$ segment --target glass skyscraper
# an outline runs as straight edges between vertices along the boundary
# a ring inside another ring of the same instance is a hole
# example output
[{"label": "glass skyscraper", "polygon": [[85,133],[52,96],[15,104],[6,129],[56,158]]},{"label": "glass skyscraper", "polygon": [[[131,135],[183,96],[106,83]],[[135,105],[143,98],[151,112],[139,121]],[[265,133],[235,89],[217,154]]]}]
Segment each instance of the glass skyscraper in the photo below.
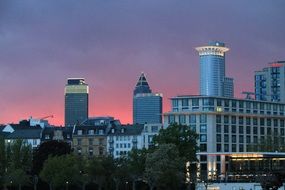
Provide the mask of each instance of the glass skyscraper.
[{"label": "glass skyscraper", "polygon": [[225,53],[230,49],[226,47],[224,43],[215,41],[216,42],[209,42],[207,46],[198,47],[195,49],[199,52],[200,60],[200,94],[203,95],[210,96],[233,97],[234,93],[233,79],[225,76]]},{"label": "glass skyscraper", "polygon": [[270,66],[265,68],[264,67],[262,71],[256,71],[255,74],[255,96],[256,100],[268,101],[279,102],[285,102],[285,61],[278,61],[269,64]]},{"label": "glass skyscraper", "polygon": [[84,121],[88,118],[88,98],[89,88],[84,79],[82,78],[69,78],[65,87],[65,126],[69,126],[71,127],[75,124],[80,123]]},{"label": "glass skyscraper", "polygon": [[162,94],[156,93],[152,93],[152,92],[147,81],[145,76],[143,72],[138,81],[134,90],[133,97],[133,122],[134,124],[139,123],[137,124],[152,123],[162,123]]}]

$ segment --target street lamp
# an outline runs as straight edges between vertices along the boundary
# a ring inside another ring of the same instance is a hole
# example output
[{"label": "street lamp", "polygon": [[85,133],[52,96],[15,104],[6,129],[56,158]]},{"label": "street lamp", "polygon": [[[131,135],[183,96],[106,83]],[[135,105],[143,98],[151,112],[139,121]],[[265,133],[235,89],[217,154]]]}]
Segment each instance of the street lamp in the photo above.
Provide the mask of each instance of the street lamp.
[{"label": "street lamp", "polygon": [[66,190],[68,190],[68,186],[69,182],[67,180],[66,182]]},{"label": "street lamp", "polygon": [[37,190],[38,178],[38,176],[36,175],[33,176],[34,190]]}]

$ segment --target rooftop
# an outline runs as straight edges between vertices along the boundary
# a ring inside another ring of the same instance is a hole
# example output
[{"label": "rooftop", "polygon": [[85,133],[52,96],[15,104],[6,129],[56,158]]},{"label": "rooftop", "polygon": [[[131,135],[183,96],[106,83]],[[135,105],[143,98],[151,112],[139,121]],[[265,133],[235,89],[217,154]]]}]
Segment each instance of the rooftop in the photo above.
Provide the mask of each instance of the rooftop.
[{"label": "rooftop", "polygon": [[147,81],[145,74],[142,72],[135,87],[134,94],[135,95],[141,93],[150,93],[152,92]]}]

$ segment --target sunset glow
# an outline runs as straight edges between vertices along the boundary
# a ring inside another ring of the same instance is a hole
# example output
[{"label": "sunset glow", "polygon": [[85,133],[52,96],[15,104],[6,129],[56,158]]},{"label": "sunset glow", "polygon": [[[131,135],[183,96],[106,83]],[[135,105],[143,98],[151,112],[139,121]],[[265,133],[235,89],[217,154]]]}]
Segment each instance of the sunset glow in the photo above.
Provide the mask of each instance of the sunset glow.
[{"label": "sunset glow", "polygon": [[242,91],[253,91],[254,83],[254,71],[262,68],[274,60],[284,60],[285,29],[284,22],[284,1],[277,1],[273,3],[269,1],[230,1],[226,0],[210,1],[188,1],[154,0],[135,1],[131,0],[121,1],[89,1],[85,3],[78,1],[41,1],[29,0],[24,3],[20,1],[1,1],[0,6],[0,79],[1,83],[0,114],[0,123],[15,123],[22,119],[26,119],[30,117],[39,118],[49,115],[55,115],[48,121],[55,125],[64,125],[64,88],[67,78],[78,77],[84,77],[90,88],[89,99],[89,116],[111,115],[123,123],[132,123],[132,94],[137,80],[141,72],[146,73],[148,81],[152,90],[163,94],[163,112],[170,111],[169,98],[181,94],[198,94],[199,76],[199,56],[194,47],[205,45],[208,41],[215,40],[225,42],[230,49],[226,56],[227,74],[235,79],[235,95],[239,98]]}]

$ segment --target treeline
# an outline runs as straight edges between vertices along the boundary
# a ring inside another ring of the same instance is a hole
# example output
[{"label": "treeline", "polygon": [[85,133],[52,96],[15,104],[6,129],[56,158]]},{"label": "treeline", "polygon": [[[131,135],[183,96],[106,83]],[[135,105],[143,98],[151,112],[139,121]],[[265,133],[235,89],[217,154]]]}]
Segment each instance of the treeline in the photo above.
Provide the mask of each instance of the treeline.
[{"label": "treeline", "polygon": [[173,124],[166,129],[161,130],[158,136],[153,139],[154,147],[148,150],[144,149],[140,150],[134,149],[125,157],[115,158],[108,156],[87,158],[73,155],[69,145],[65,142],[53,141],[46,142],[40,145],[38,149],[32,152],[30,146],[26,145],[20,140],[5,145],[3,137],[0,143],[0,182],[3,189],[38,189],[44,190],[45,189],[55,190],[60,189],[97,189],[102,190],[117,189],[115,190],[124,189],[186,189],[189,181],[194,181],[195,167],[190,167],[186,162],[193,163],[196,159],[197,143],[196,145],[197,134],[186,126]]}]

